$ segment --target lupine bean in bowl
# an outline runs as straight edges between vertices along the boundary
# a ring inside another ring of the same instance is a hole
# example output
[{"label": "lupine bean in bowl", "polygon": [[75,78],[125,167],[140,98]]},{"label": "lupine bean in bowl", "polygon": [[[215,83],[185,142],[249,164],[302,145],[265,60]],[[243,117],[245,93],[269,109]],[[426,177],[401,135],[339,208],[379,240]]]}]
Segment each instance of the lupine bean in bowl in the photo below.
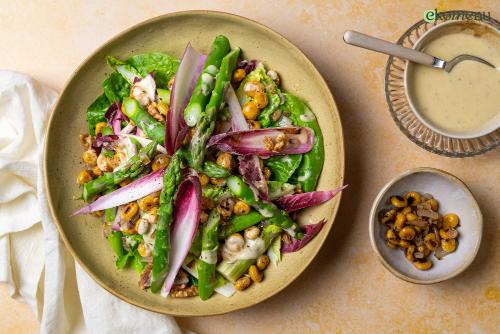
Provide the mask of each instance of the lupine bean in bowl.
[{"label": "lupine bean in bowl", "polygon": [[[479,207],[472,194],[465,184],[453,175],[434,168],[417,168],[403,173],[387,183],[378,194],[372,206],[369,224],[369,229],[372,246],[383,265],[396,276],[413,283],[424,284],[432,284],[452,278],[466,269],[473,261],[479,248],[482,234],[482,216]],[[407,259],[404,252],[388,247],[387,236],[388,227],[380,222],[379,212],[385,212],[392,207],[391,198],[395,195],[404,195],[411,191],[420,194],[431,194],[439,203],[439,213],[443,214],[452,213],[456,214],[460,220],[460,224],[457,229],[459,233],[456,239],[458,247],[441,260],[436,259],[435,255],[427,254],[433,265],[429,268],[420,268]]]}]

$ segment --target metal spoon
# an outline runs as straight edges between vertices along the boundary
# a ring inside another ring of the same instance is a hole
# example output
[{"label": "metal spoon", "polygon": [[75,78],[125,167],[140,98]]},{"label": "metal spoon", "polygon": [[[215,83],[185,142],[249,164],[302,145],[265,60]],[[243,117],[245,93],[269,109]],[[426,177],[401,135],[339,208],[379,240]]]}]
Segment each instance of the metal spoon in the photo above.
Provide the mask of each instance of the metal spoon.
[{"label": "metal spoon", "polygon": [[484,59],[471,55],[466,54],[458,56],[449,61],[443,60],[423,52],[404,47],[398,44],[392,43],[367,35],[354,31],[349,30],[344,33],[343,38],[346,43],[352,45],[401,58],[425,65],[443,69],[447,72],[450,72],[454,66],[463,61],[468,60],[476,61],[494,68],[496,67]]}]

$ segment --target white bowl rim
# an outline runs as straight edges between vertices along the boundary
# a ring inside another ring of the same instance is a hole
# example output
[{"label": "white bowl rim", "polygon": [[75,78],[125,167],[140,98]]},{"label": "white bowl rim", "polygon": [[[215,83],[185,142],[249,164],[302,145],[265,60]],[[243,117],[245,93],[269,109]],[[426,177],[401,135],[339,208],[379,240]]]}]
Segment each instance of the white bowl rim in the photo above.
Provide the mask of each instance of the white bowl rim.
[{"label": "white bowl rim", "polygon": [[[437,283],[450,279],[460,274],[468,268],[475,259],[479,250],[482,238],[483,230],[483,217],[479,206],[471,191],[462,180],[448,172],[432,167],[420,167],[408,170],[400,174],[385,184],[379,192],[374,200],[370,211],[369,220],[369,236],[371,245],[379,260],[389,272],[401,279],[411,283],[426,285]],[[390,187],[404,178],[417,173],[430,173],[437,174],[452,181],[458,186],[463,189],[466,194],[470,196],[473,205],[476,209],[478,214],[478,230],[479,228],[478,238],[472,253],[456,270],[449,274],[438,278],[426,280],[409,277],[398,270],[388,262],[378,249],[374,232],[374,226],[379,223],[377,219],[377,208],[384,195],[386,194]]]},{"label": "white bowl rim", "polygon": [[[447,137],[461,139],[471,139],[478,138],[496,131],[500,126],[500,117],[497,117],[497,122],[491,122],[490,126],[482,128],[480,131],[464,133],[461,134],[457,133],[448,132],[434,125],[423,116],[414,105],[411,95],[408,89],[408,73],[409,73],[408,69],[412,61],[406,61],[404,76],[404,87],[407,100],[412,112],[422,123],[433,131]],[[451,25],[458,25],[466,23],[472,23],[485,26],[493,31],[498,32],[495,28],[485,22],[479,21],[469,21],[471,20],[463,21],[454,20],[441,23],[431,28],[422,34],[413,46],[413,49],[418,50],[424,42],[430,38],[434,34],[441,29],[443,29]]]}]

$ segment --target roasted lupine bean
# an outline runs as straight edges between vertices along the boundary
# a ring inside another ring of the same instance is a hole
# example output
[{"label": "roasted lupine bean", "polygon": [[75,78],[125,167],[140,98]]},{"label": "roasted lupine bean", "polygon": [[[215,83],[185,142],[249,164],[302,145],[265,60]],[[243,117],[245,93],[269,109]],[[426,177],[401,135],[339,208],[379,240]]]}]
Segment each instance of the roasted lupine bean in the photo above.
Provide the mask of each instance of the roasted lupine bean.
[{"label": "roasted lupine bean", "polygon": [[246,276],[244,276],[240,278],[235,282],[235,289],[239,291],[242,291],[246,289],[250,286],[252,281],[251,281],[250,277]]},{"label": "roasted lupine bean", "polygon": [[408,203],[408,205],[416,205],[421,203],[421,196],[418,192],[412,191],[405,194],[404,197],[406,199]]},{"label": "roasted lupine bean", "polygon": [[399,233],[399,237],[404,240],[412,240],[415,238],[416,232],[414,228],[410,226],[405,226],[407,227],[402,228],[400,232]]},{"label": "roasted lupine bean", "polygon": [[80,185],[82,185],[92,180],[93,179],[91,174],[86,170],[83,170],[78,174],[77,179],[77,183]]},{"label": "roasted lupine bean", "polygon": [[406,222],[406,216],[402,213],[397,213],[394,225],[396,230],[401,230],[404,226]]},{"label": "roasted lupine bean", "polygon": [[432,262],[428,259],[426,259],[426,260],[422,262],[418,261],[414,261],[413,264],[417,269],[422,270],[427,270],[431,268],[432,266]]},{"label": "roasted lupine bean", "polygon": [[449,213],[449,214],[444,215],[442,219],[443,219],[443,226],[449,228],[455,228],[459,223],[459,216],[453,213]]},{"label": "roasted lupine bean", "polygon": [[404,198],[400,196],[392,196],[390,199],[391,204],[397,208],[403,208],[407,206],[407,200]]},{"label": "roasted lupine bean", "polygon": [[451,239],[447,240],[443,239],[441,241],[441,246],[445,252],[450,253],[455,251],[456,249],[456,239]]},{"label": "roasted lupine bean", "polygon": [[250,277],[254,282],[259,283],[263,280],[263,275],[258,269],[256,265],[251,265],[248,272]]},{"label": "roasted lupine bean", "polygon": [[259,270],[265,270],[268,265],[269,265],[270,261],[269,257],[267,255],[263,254],[257,260],[256,265]]},{"label": "roasted lupine bean", "polygon": [[127,204],[121,213],[123,219],[129,221],[133,219],[135,217],[139,210],[139,207],[137,203],[136,202],[132,202],[128,204]]},{"label": "roasted lupine bean", "polygon": [[233,213],[236,215],[244,215],[249,213],[250,211],[250,206],[246,203],[244,201],[238,200],[235,204],[233,208]]}]

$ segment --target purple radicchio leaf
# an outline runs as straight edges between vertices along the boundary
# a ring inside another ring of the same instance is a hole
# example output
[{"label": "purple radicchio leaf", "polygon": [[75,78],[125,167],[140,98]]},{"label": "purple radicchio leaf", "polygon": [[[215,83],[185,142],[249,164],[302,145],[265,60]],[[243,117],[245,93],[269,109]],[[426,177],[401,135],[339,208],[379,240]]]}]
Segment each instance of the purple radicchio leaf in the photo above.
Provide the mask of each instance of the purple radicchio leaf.
[{"label": "purple radicchio leaf", "polygon": [[[268,187],[258,157],[250,155],[250,156],[238,156],[239,166],[239,172],[250,185],[257,190],[260,198],[265,201],[268,201]],[[225,94],[225,99],[231,114],[231,126],[233,131],[248,130],[249,126],[245,119],[235,92],[233,88],[229,86]]]},{"label": "purple radicchio leaf", "polygon": [[255,69],[258,62],[254,59],[250,60],[243,60],[238,63],[237,66],[238,69],[244,69],[246,73],[247,74],[251,72]]},{"label": "purple radicchio leaf", "polygon": [[108,124],[112,127],[114,134],[118,135],[120,133],[121,129],[121,122],[124,121],[128,122],[129,120],[127,116],[121,111],[121,106],[118,102],[114,102],[108,109],[105,115],[105,116],[108,120]]},{"label": "purple radicchio leaf", "polygon": [[284,127],[282,128],[273,128],[255,129],[239,131],[234,131],[216,135],[211,137],[207,145],[208,147],[213,146],[221,151],[228,152],[238,155],[257,155],[261,157],[269,157],[277,155],[296,154],[300,154],[309,152],[313,146],[314,138],[314,133],[309,127]]},{"label": "purple radicchio leaf", "polygon": [[326,222],[326,220],[324,219],[319,222],[320,223],[306,225],[303,227],[304,235],[300,240],[293,238],[292,239],[291,243],[282,243],[282,252],[287,253],[296,252],[302,248],[313,239],[316,234],[318,234]]},{"label": "purple radicchio leaf", "polygon": [[331,199],[337,194],[347,187],[347,185],[345,185],[330,191],[316,191],[296,194],[284,196],[274,201],[275,204],[282,209],[288,212],[292,212],[308,207],[318,205]]}]

